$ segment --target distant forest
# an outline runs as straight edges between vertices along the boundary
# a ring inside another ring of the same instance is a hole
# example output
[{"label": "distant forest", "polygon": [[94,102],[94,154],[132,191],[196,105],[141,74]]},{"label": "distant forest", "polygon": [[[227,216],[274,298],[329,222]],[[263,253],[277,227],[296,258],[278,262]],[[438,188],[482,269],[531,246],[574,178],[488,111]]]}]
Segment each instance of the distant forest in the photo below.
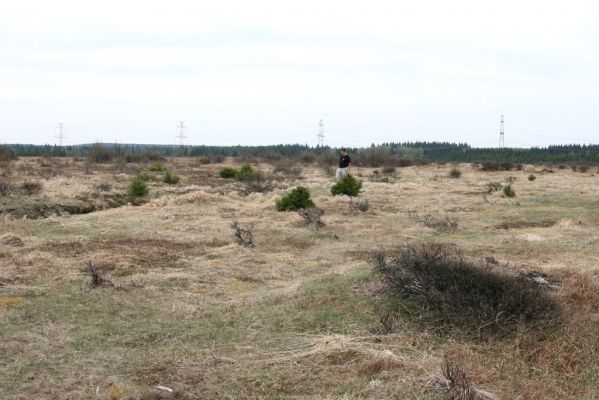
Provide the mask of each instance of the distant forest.
[{"label": "distant forest", "polygon": [[[535,148],[475,148],[463,143],[431,142],[407,142],[403,143],[385,143],[378,145],[373,144],[369,147],[349,149],[356,159],[397,158],[439,162],[486,162],[532,163],[549,162],[557,163],[572,162],[588,162],[599,163],[599,145],[557,145]],[[94,144],[65,146],[18,144],[4,145],[11,149],[18,156],[55,156],[84,157],[101,147],[109,151],[116,157],[152,155],[188,157],[215,156],[240,157],[246,156],[259,157],[286,157],[295,158],[307,153],[317,156],[329,156],[339,150],[328,146],[314,147],[302,144],[258,146],[194,146],[127,144]]]}]

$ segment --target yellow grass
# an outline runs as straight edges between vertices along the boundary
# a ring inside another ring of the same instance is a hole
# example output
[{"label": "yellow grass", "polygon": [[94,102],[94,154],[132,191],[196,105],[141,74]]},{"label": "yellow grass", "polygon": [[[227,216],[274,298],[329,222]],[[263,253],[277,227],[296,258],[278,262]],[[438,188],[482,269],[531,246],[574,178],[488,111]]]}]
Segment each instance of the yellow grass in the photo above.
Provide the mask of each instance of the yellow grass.
[{"label": "yellow grass", "polygon": [[[371,209],[365,213],[350,210],[346,198],[330,196],[331,178],[316,166],[304,167],[301,178],[276,180],[273,192],[242,195],[239,183],[218,178],[218,169],[225,165],[199,165],[190,159],[169,159],[165,165],[183,179],[176,187],[150,181],[150,199],[141,206],[128,205],[87,214],[28,219],[1,216],[0,235],[20,238],[23,247],[0,243],[0,397],[19,399],[56,398],[97,398],[135,398],[159,394],[176,398],[373,398],[442,398],[443,392],[428,389],[427,382],[439,374],[443,356],[449,351],[458,351],[475,386],[505,399],[598,398],[599,365],[587,356],[597,353],[598,310],[589,297],[574,297],[579,285],[581,293],[595,286],[599,273],[599,179],[593,170],[583,174],[565,170],[539,174],[533,183],[526,178],[536,167],[510,172],[481,172],[464,163],[460,179],[448,178],[452,165],[401,168],[395,183],[368,182],[369,168],[351,168],[364,182],[362,197],[368,199]],[[474,258],[494,257],[502,265],[564,276],[563,299],[578,325],[532,349],[523,338],[495,344],[475,343],[454,337],[442,338],[398,318],[391,334],[376,337],[381,312],[389,303],[368,261],[369,251],[395,248],[408,241],[454,242]],[[96,184],[108,181],[113,193],[124,192],[130,177],[145,165],[119,167],[102,164],[85,176],[83,162],[61,159],[60,175],[45,181],[41,199],[93,198]],[[304,226],[296,213],[279,213],[274,210],[275,201],[298,184],[309,187],[316,205],[325,209],[323,229]],[[458,230],[430,229],[409,216],[411,212],[457,219]],[[255,249],[237,245],[229,225],[234,221],[254,225]],[[508,176],[515,176],[516,198],[502,198],[499,192],[483,196],[490,181],[505,182]],[[86,262],[92,261],[100,273],[120,288],[90,288]],[[34,175],[40,168],[34,158],[16,161],[14,180],[29,178],[19,171],[19,164],[32,165]],[[154,389],[158,384],[175,389],[178,397]],[[268,172],[274,167],[263,163],[255,167]]]}]

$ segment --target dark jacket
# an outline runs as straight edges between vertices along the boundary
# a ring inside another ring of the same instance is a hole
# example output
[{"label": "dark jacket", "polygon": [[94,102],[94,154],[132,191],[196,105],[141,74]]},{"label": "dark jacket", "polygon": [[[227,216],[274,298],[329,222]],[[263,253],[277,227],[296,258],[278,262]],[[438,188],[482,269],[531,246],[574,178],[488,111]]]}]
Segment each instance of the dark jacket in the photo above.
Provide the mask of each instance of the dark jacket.
[{"label": "dark jacket", "polygon": [[341,155],[339,161],[339,168],[347,168],[350,164],[351,160],[349,155]]}]

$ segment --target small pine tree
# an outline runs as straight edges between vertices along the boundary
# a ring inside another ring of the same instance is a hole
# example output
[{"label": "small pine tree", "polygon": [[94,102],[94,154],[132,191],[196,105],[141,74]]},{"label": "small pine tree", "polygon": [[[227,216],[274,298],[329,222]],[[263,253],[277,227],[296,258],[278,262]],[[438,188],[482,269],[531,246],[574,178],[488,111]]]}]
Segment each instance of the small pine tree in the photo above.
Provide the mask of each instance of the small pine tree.
[{"label": "small pine tree", "polygon": [[159,161],[158,161],[149,166],[149,170],[153,172],[167,172],[167,168]]},{"label": "small pine tree", "polygon": [[352,175],[349,174],[344,177],[331,188],[331,192],[333,196],[340,195],[347,195],[351,197],[358,196],[361,190],[362,186],[362,182],[354,178]]},{"label": "small pine tree", "polygon": [[509,184],[503,187],[503,195],[506,197],[515,197],[516,195],[516,194],[513,188]]},{"label": "small pine tree", "polygon": [[315,207],[314,202],[310,198],[310,193],[308,189],[301,186],[299,186],[294,189],[287,195],[276,201],[276,209],[279,211],[292,211],[302,209]]},{"label": "small pine tree", "polygon": [[128,187],[128,192],[129,196],[134,197],[143,197],[147,195],[149,191],[148,187],[147,186],[142,179],[138,176],[136,176],[136,177],[132,179]]},{"label": "small pine tree", "polygon": [[171,171],[166,170],[165,175],[163,179],[163,183],[170,184],[175,184],[179,183],[180,179],[180,177],[176,175],[173,175],[169,172]]},{"label": "small pine tree", "polygon": [[232,179],[236,177],[239,171],[233,168],[229,167],[224,167],[226,168],[222,168],[219,172],[219,176],[222,178],[228,179]]},{"label": "small pine tree", "polygon": [[532,181],[536,180],[536,176],[534,174],[530,174],[528,177],[529,182],[530,181]]},{"label": "small pine tree", "polygon": [[235,176],[235,179],[240,180],[245,180],[251,178],[255,173],[255,172],[251,165],[246,163],[247,164],[243,164]]}]

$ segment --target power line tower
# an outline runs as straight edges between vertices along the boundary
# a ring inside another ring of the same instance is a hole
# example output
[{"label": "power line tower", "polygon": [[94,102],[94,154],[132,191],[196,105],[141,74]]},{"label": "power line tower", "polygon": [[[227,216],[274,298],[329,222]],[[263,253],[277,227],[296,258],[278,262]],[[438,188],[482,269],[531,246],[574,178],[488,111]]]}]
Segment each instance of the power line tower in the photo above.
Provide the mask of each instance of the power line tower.
[{"label": "power line tower", "polygon": [[318,127],[318,136],[317,134],[318,140],[318,145],[319,147],[323,147],[324,145],[324,124],[323,119],[320,119]]},{"label": "power line tower", "polygon": [[505,144],[504,137],[504,115],[501,115],[500,126],[500,133],[499,144],[499,148],[504,148]]},{"label": "power line tower", "polygon": [[66,137],[65,133],[66,129],[66,128],[64,124],[65,123],[59,122],[55,128],[55,132],[56,134],[55,138],[57,138],[59,143],[59,146],[63,147],[63,142]]},{"label": "power line tower", "polygon": [[183,121],[179,121],[178,129],[179,131],[178,135],[175,137],[179,139],[180,146],[181,145],[182,146],[186,145],[186,142],[187,136],[185,135],[187,131],[187,126],[186,128]]}]

